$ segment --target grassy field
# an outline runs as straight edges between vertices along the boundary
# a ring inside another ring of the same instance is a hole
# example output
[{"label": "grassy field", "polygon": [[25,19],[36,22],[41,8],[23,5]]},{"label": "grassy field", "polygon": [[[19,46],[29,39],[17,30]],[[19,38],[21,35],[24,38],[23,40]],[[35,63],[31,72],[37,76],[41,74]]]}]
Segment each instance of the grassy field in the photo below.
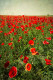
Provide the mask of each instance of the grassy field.
[{"label": "grassy field", "polygon": [[19,16],[12,16],[8,15],[8,16],[6,15],[2,16],[4,15],[0,15],[0,80],[53,80],[53,16],[23,16],[25,15]]}]

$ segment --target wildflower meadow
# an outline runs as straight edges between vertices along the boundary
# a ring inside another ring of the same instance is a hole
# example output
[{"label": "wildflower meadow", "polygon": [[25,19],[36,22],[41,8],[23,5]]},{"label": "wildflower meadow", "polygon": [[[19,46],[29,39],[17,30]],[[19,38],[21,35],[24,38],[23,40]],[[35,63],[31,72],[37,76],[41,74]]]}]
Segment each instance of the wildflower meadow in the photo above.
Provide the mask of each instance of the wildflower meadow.
[{"label": "wildflower meadow", "polygon": [[53,80],[53,16],[27,16],[21,15],[23,16],[0,16],[0,80]]}]

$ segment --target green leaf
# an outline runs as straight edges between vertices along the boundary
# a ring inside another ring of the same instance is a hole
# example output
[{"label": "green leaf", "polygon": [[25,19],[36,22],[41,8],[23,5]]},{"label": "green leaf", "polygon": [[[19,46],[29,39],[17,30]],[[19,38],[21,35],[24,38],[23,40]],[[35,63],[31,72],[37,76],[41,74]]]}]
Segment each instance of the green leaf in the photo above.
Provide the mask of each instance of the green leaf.
[{"label": "green leaf", "polygon": [[41,52],[45,51],[44,50],[43,47],[39,46],[40,53]]}]

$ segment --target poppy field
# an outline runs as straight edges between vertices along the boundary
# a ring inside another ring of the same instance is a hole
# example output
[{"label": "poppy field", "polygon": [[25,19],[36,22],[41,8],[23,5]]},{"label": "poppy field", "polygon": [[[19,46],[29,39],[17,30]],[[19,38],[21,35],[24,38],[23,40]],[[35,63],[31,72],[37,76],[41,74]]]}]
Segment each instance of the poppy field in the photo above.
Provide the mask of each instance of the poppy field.
[{"label": "poppy field", "polygon": [[0,16],[0,80],[53,80],[53,16],[27,16],[21,15],[23,16]]}]

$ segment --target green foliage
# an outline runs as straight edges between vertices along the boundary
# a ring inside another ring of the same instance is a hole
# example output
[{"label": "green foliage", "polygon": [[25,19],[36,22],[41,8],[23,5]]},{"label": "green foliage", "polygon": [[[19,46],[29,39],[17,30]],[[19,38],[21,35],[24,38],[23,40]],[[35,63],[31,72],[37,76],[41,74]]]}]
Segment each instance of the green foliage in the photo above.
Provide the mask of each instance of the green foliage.
[{"label": "green foliage", "polygon": [[[8,26],[9,25],[5,23],[5,25],[2,29],[2,31],[4,32],[0,33],[0,54],[1,55],[0,62],[0,80],[53,80],[53,72],[52,72],[53,70],[53,34],[49,34],[51,33],[48,31],[51,27],[52,29],[51,23],[48,24],[48,23],[44,22],[40,22],[36,21],[39,23],[35,24],[32,24],[32,28],[31,26],[30,28],[27,22],[26,23],[22,22],[23,23],[18,23],[16,26],[19,26],[19,29],[18,29],[15,27],[14,26],[15,29],[16,30],[10,34],[7,35],[9,36],[4,36],[4,33],[8,33],[11,29],[12,27],[13,29],[12,24],[10,29]],[[17,75],[15,77],[11,78],[10,78],[8,74],[10,69],[12,66],[16,66],[17,68]],[[25,68],[26,63],[23,62],[25,56],[29,57],[29,59],[27,63],[29,63],[33,66],[32,67],[31,71],[26,71]],[[32,53],[30,51],[31,48],[35,48],[36,50],[39,54],[40,55],[32,55]],[[39,26],[44,26],[44,28],[42,30],[44,30],[44,35],[42,35],[41,30],[35,30],[37,29],[35,28]],[[45,59],[50,59],[51,61],[51,63],[52,65],[46,65],[46,63]],[[8,67],[9,68],[4,68],[4,65],[6,61],[9,61],[10,63]],[[28,28],[27,26],[23,32],[20,26],[24,24],[25,25],[28,25]],[[34,41],[34,45],[30,45],[28,44],[29,40],[32,40]],[[50,43],[49,45],[45,44],[44,46],[43,42],[44,40],[48,41]],[[44,37],[51,37],[51,41],[48,40]],[[22,36],[22,40],[21,38],[19,43],[18,41],[20,36]],[[27,31],[27,29],[29,30],[27,34],[26,32],[24,35],[24,31]],[[12,44],[10,47],[8,44],[9,42],[10,44],[12,41]],[[15,35],[14,36],[14,32],[16,32],[17,29],[17,34]],[[33,39],[35,36],[36,40],[34,40]],[[15,20],[13,24],[15,24],[16,20]],[[23,55],[23,56],[21,59],[20,56]],[[5,45],[1,45],[3,42],[4,44]],[[11,38],[13,38],[13,39],[11,42]],[[42,23],[41,25],[39,24]],[[13,47],[12,49],[10,48]],[[47,23],[48,25],[47,27]],[[10,20],[9,21],[10,23]],[[30,23],[30,20],[29,21]],[[29,36],[26,36],[27,35]],[[40,44],[37,44],[38,43]]]}]

